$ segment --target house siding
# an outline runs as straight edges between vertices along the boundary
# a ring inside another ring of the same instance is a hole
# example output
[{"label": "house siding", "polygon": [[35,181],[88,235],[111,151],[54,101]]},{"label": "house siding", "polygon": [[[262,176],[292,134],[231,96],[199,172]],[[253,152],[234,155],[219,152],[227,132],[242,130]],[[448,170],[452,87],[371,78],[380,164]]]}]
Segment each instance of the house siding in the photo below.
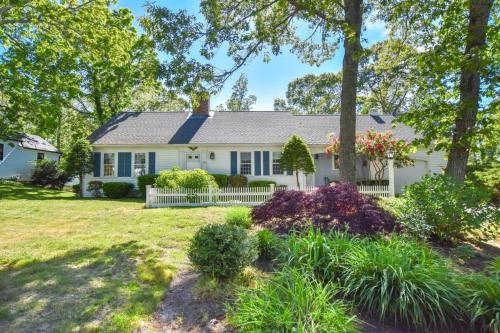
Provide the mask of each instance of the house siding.
[{"label": "house siding", "polygon": [[58,161],[60,154],[57,153],[31,149],[27,149],[20,147],[18,142],[14,141],[8,141],[0,140],[0,144],[4,144],[4,150],[3,159],[0,163],[0,179],[9,179],[17,176],[21,181],[26,181],[30,180],[33,169],[37,159],[37,153],[44,153],[45,158],[56,161]]}]

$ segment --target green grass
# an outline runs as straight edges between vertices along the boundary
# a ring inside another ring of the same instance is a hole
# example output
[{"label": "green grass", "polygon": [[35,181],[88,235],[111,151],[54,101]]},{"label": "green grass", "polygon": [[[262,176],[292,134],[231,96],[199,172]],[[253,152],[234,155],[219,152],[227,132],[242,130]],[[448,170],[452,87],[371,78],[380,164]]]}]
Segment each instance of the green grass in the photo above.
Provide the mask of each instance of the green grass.
[{"label": "green grass", "polygon": [[162,298],[175,271],[188,261],[185,253],[188,241],[199,227],[208,223],[223,222],[225,209],[218,207],[203,208],[145,209],[142,200],[77,199],[69,192],[40,189],[3,181],[0,185],[0,332],[7,332],[40,330],[54,332],[128,332],[150,318]]}]

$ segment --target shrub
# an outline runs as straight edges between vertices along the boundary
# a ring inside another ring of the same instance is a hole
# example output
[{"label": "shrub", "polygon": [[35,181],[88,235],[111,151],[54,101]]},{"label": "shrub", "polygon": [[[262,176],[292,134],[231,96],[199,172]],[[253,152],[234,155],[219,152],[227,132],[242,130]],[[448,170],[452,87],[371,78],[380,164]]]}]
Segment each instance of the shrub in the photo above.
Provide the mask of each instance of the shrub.
[{"label": "shrub", "polygon": [[100,181],[90,181],[88,184],[87,191],[90,191],[94,197],[101,197],[101,191],[103,187],[103,183]]},{"label": "shrub", "polygon": [[155,181],[155,186],[163,188],[187,188],[198,189],[207,188],[210,186],[217,188],[218,186],[213,176],[208,174],[206,170],[199,169],[191,170],[181,170],[178,168],[174,168],[171,170],[161,171]]},{"label": "shrub", "polygon": [[346,183],[340,183],[334,186],[323,187],[309,194],[299,191],[277,191],[269,201],[253,209],[252,216],[254,223],[263,224],[272,229],[288,231],[292,228],[302,229],[311,226],[325,230],[333,229],[342,230],[348,230],[353,233],[368,234],[379,232],[390,232],[398,229],[392,216],[376,205],[373,199],[359,193],[354,185]]},{"label": "shrub", "polygon": [[33,185],[46,187],[58,189],[62,189],[64,185],[69,179],[66,173],[60,169],[57,162],[52,160],[46,159],[41,159],[36,162],[31,178],[31,182]]},{"label": "shrub", "polygon": [[227,187],[228,185],[229,178],[227,175],[223,174],[211,174],[211,176],[213,176],[215,181],[219,187]]},{"label": "shrub", "polygon": [[390,321],[414,328],[428,330],[432,328],[451,327],[462,315],[463,301],[456,275],[442,258],[428,248],[413,241],[403,239],[395,236],[388,240],[379,239],[374,241],[366,239],[361,242],[361,246],[353,248],[343,257],[345,261],[339,264],[342,272],[340,278],[346,293],[346,297],[351,298],[359,310],[375,317],[382,321]]},{"label": "shrub", "polygon": [[472,166],[467,166],[467,175],[466,182],[471,185],[485,189],[489,193],[492,202],[496,204],[500,204],[500,162],[493,162],[491,163],[482,165]]},{"label": "shrub", "polygon": [[228,209],[225,216],[225,220],[227,224],[237,226],[248,229],[251,226],[252,222],[250,214],[250,210],[248,207],[240,206],[238,207],[232,207]]},{"label": "shrub", "polygon": [[72,191],[78,195],[79,193],[80,195],[80,184],[75,184],[73,185],[72,186]]},{"label": "shrub", "polygon": [[465,293],[464,297],[468,302],[466,308],[468,312],[469,319],[472,331],[483,332],[500,333],[500,280],[496,277],[489,277],[479,274],[470,274],[463,277],[462,281],[463,283]]},{"label": "shrub", "polygon": [[310,277],[292,269],[285,269],[256,288],[244,288],[237,293],[234,305],[228,309],[229,322],[241,332],[352,332],[357,332],[356,326],[357,322],[356,318],[347,314],[348,308],[344,301],[334,299],[338,289],[333,285],[323,285]]},{"label": "shrub", "polygon": [[498,213],[488,205],[488,195],[483,191],[473,187],[460,185],[444,175],[438,176],[424,176],[421,182],[406,187],[401,197],[400,215],[399,219],[408,233],[421,238],[435,238],[449,241],[466,238],[472,235],[486,239],[494,236],[498,229],[499,222]]},{"label": "shrub", "polygon": [[243,175],[239,175],[239,174],[237,175],[233,175],[229,177],[229,183],[231,186],[232,187],[245,187],[247,184],[247,177]]},{"label": "shrub", "polygon": [[131,192],[133,188],[133,184],[125,182],[110,182],[108,183],[104,183],[103,185],[103,189],[104,193],[107,197],[116,199],[121,198],[128,196]]},{"label": "shrub", "polygon": [[188,256],[194,267],[202,273],[220,279],[232,278],[242,271],[245,267],[256,259],[257,255],[257,246],[255,238],[249,237],[244,229],[242,228],[225,224],[220,225],[215,224],[205,226],[199,229],[191,241],[188,252]]},{"label": "shrub", "polygon": [[258,242],[259,258],[269,260],[274,259],[278,253],[278,249],[280,241],[278,237],[273,233],[270,230],[264,229],[259,231],[256,235]]},{"label": "shrub", "polygon": [[253,181],[249,182],[248,186],[251,187],[269,187],[272,185],[276,186],[276,182],[268,180],[260,180],[256,181]]},{"label": "shrub", "polygon": [[150,174],[146,174],[148,175],[142,175],[137,177],[137,186],[139,190],[142,197],[146,197],[146,186],[149,185],[154,185],[155,181],[158,176],[159,175]]}]

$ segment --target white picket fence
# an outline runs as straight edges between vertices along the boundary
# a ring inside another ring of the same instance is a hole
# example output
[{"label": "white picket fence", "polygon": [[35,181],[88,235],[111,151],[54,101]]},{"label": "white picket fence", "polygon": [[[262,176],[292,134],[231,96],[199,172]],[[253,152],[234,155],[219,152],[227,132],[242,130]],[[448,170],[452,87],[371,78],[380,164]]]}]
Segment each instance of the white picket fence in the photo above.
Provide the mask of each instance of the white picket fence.
[{"label": "white picket fence", "polygon": [[[149,208],[182,206],[184,207],[191,206],[223,206],[240,205],[253,206],[258,205],[270,199],[275,191],[278,190],[275,186],[265,187],[236,187],[196,189],[182,188],[177,189],[157,188],[148,185],[146,188],[146,207]],[[378,186],[366,185],[357,187],[363,193],[373,196],[385,197],[389,196],[389,187],[382,185]],[[300,190],[310,193],[317,189],[317,187],[310,187],[300,188]],[[296,190],[299,188],[287,187],[287,190]]]}]

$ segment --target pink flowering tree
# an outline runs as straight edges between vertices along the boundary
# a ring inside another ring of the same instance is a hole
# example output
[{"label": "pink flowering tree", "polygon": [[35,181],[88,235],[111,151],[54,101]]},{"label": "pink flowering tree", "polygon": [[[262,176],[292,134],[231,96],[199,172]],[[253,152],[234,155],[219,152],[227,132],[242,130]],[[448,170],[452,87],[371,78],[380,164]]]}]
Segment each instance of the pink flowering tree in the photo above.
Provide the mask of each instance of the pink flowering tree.
[{"label": "pink flowering tree", "polygon": [[[396,139],[392,132],[377,132],[373,130],[369,130],[364,133],[356,135],[356,152],[358,155],[366,157],[375,170],[375,180],[380,182],[384,177],[384,172],[388,165],[387,154],[388,151],[392,151],[394,155],[394,163],[395,167],[401,167],[413,165],[414,161],[409,156],[412,150],[411,144],[402,139]],[[338,154],[340,147],[340,141],[338,137],[332,136],[331,142],[325,151],[329,154]]]}]

